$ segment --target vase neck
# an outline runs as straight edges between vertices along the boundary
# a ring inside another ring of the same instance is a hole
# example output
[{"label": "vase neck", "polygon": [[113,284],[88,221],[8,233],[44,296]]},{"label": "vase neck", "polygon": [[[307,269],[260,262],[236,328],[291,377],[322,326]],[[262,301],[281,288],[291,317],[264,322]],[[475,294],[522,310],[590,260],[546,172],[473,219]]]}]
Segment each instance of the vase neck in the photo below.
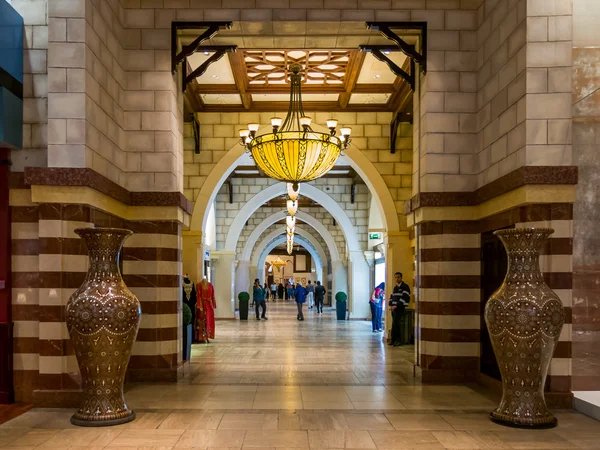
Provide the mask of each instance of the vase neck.
[{"label": "vase neck", "polygon": [[119,257],[124,241],[132,233],[126,230],[106,228],[77,229],[76,231],[84,240],[88,249],[89,259],[89,269],[85,281],[102,280],[120,281],[121,277],[119,266]]},{"label": "vase neck", "polygon": [[508,265],[505,283],[522,282],[533,282],[531,283],[543,282],[543,276],[540,269],[539,260],[542,246],[545,244],[552,230],[540,229],[541,230],[526,229],[514,229],[509,232],[498,235],[506,248],[508,259]]}]

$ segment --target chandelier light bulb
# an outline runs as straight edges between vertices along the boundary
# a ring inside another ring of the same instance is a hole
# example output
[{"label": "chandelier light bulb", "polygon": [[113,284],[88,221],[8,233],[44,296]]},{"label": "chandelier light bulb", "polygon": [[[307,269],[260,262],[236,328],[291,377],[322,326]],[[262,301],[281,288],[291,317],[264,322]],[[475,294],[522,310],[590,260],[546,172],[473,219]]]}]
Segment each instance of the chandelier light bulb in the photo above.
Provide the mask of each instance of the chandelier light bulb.
[{"label": "chandelier light bulb", "polygon": [[250,136],[246,136],[245,139],[245,143],[248,144],[252,142],[252,138]]},{"label": "chandelier light bulb", "polygon": [[271,123],[272,127],[277,128],[278,128],[282,125],[283,121],[283,119],[278,117],[275,117],[271,118]]},{"label": "chandelier light bulb", "polygon": [[250,132],[254,132],[258,131],[260,125],[259,124],[251,123],[252,124],[248,124],[248,128]]},{"label": "chandelier light bulb", "polygon": [[327,127],[330,129],[335,129],[337,126],[338,121],[335,119],[330,119],[326,120]]},{"label": "chandelier light bulb", "polygon": [[240,137],[243,138],[247,137],[249,135],[250,131],[247,129],[240,129],[239,132]]},{"label": "chandelier light bulb", "polygon": [[351,132],[351,128],[347,127],[344,127],[340,129],[341,134],[344,136],[350,136]]},{"label": "chandelier light bulb", "polygon": [[300,191],[300,185],[297,186],[297,189],[294,189],[293,183],[287,183],[287,190],[288,196],[290,200],[295,201],[298,199]]},{"label": "chandelier light bulb", "polygon": [[286,202],[288,214],[293,217],[294,216],[296,215],[298,208],[298,201],[296,200],[287,200],[287,202]]}]

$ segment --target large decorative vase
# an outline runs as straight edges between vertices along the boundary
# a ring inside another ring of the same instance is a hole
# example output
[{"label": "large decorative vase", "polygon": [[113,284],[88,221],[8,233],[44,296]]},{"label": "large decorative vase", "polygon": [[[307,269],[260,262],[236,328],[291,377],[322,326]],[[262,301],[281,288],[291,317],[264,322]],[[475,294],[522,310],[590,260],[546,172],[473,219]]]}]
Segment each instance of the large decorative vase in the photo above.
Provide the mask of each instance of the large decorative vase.
[{"label": "large decorative vase", "polygon": [[108,228],[83,228],[74,230],[86,243],[89,255],[89,269],[85,281],[68,301],[66,323],[80,368],[84,398],[82,405],[70,420],[73,424],[83,426],[105,426],[125,423],[135,419],[135,413],[126,406],[123,393],[124,380],[133,345],[137,336],[141,315],[140,303],[123,282],[118,265],[118,258],[124,241],[132,232],[124,229]]},{"label": "large decorative vase", "polygon": [[546,285],[539,267],[540,249],[554,230],[542,228],[538,229],[527,228],[502,230],[495,232],[505,246],[508,257],[508,269],[503,284],[490,298],[485,307],[485,318],[502,378],[503,393],[500,404],[491,414],[491,420],[502,425],[526,428],[550,428],[556,426],[557,420],[548,410],[544,396],[544,386],[550,364],[565,318],[563,304],[556,294]]}]

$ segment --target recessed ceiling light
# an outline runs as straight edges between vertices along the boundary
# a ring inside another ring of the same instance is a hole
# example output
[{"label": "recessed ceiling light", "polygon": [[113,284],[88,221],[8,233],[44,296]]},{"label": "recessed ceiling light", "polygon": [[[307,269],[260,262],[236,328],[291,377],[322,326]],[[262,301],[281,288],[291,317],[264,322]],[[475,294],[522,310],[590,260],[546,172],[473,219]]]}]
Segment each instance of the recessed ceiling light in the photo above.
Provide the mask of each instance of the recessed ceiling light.
[{"label": "recessed ceiling light", "polygon": [[218,76],[217,75],[213,75],[212,78],[218,78]]},{"label": "recessed ceiling light", "polygon": [[385,50],[384,52],[386,55],[391,53],[390,52],[389,50]]},{"label": "recessed ceiling light", "polygon": [[380,76],[381,75],[377,74],[373,77],[376,78],[380,78]]},{"label": "recessed ceiling light", "polygon": [[210,53],[207,51],[205,51],[204,54],[207,55]]}]

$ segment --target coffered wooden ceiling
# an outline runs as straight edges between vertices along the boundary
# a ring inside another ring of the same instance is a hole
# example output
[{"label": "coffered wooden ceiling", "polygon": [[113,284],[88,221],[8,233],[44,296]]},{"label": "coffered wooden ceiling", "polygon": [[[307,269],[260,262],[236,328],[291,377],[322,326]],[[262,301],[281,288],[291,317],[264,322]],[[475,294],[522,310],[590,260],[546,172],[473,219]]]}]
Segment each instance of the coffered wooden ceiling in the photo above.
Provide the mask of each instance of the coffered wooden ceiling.
[{"label": "coffered wooden ceiling", "polygon": [[[390,44],[390,51],[383,51],[395,64],[409,71],[409,60],[402,52],[393,49],[391,42],[372,31],[364,29],[364,24],[314,23],[291,22],[286,24],[272,23],[244,23],[238,24],[234,23],[232,30],[222,30],[207,43],[213,45],[238,45],[238,50],[228,54],[210,66],[206,72],[188,85],[186,93],[186,110],[191,111],[287,111],[289,104],[289,66],[293,63],[301,64],[303,80],[302,92],[303,104],[306,111],[405,111],[411,110],[412,93],[406,82],[392,73],[389,67],[371,54],[358,51],[359,44]],[[188,58],[189,74],[213,54],[209,51],[198,51]],[[183,30],[179,42],[186,43],[192,39],[193,33],[186,35]]]}]

